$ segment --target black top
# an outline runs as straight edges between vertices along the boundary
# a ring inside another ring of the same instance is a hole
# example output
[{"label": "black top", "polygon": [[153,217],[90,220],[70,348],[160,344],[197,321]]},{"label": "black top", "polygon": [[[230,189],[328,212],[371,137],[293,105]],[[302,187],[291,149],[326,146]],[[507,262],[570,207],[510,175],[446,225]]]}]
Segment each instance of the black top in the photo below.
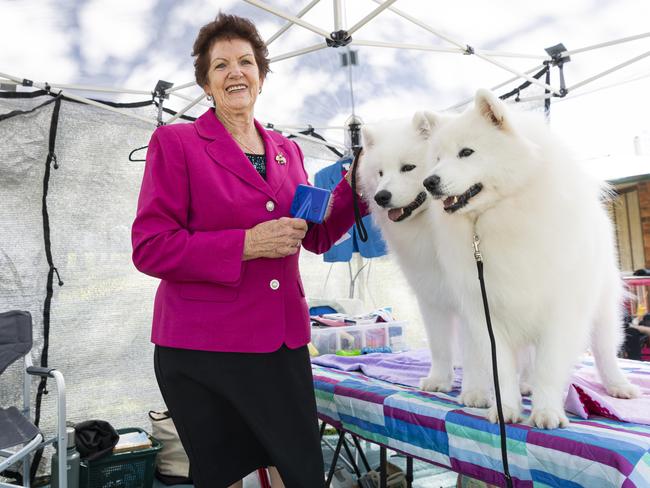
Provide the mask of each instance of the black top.
[{"label": "black top", "polygon": [[245,153],[245,154],[251,162],[255,168],[262,177],[264,179],[266,179],[266,163],[265,154],[259,154]]}]

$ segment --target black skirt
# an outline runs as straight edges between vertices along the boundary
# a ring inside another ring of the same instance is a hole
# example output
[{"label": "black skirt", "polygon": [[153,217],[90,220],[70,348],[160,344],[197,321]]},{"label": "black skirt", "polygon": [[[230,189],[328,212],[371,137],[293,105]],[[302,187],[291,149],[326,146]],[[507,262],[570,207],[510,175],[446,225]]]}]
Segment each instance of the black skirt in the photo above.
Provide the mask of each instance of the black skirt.
[{"label": "black skirt", "polygon": [[273,353],[240,353],[197,351],[156,346],[154,356],[155,372],[163,397],[170,412],[190,461],[192,477],[197,488],[225,488],[260,467],[276,466],[287,488],[321,488],[324,484],[324,470],[320,444],[312,375],[307,346],[292,350],[284,345]]}]

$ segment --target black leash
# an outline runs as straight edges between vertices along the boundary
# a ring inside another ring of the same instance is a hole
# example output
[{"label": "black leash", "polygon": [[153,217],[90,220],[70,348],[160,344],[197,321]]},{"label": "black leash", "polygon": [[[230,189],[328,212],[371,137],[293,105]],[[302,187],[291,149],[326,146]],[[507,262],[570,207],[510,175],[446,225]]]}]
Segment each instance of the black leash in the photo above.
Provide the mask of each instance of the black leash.
[{"label": "black leash", "polygon": [[480,240],[478,234],[473,235],[474,256],[477,264],[478,273],[487,326],[491,348],[492,368],[494,383],[497,412],[499,424],[501,453],[504,474],[507,488],[513,488],[513,483],[509,471],[507,449],[507,443],[506,430],[501,401],[498,372],[496,345],[491,322],[487,296],[483,273],[483,262],[481,253],[479,249]]},{"label": "black leash", "polygon": [[[491,348],[492,367],[500,435],[500,440],[503,470],[507,488],[513,488],[513,484],[508,465],[507,444],[506,430],[502,407],[498,375],[498,370],[495,340],[492,327],[483,273],[483,262],[481,253],[479,249],[480,240],[477,234],[474,234],[473,240],[474,252],[474,256],[477,263],[478,274]],[[368,238],[367,232],[363,223],[359,207],[356,176],[358,168],[358,161],[362,150],[361,146],[354,149],[355,155],[352,168],[351,186],[353,193],[353,204],[356,224],[359,237],[365,243]]]},{"label": "black leash", "polygon": [[358,202],[359,196],[357,192],[357,183],[356,178],[359,158],[362,151],[362,147],[354,147],[354,160],[352,164],[352,170],[351,185],[353,193],[353,204],[355,219],[355,223],[357,227],[358,237],[362,242],[366,242],[368,239],[368,234],[363,222]]}]

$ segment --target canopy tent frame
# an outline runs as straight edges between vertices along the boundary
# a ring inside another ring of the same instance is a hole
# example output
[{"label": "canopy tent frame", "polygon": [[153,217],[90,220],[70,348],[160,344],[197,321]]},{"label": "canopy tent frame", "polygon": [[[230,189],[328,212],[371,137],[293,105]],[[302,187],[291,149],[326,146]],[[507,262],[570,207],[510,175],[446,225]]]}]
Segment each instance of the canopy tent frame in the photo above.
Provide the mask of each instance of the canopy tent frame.
[{"label": "canopy tent frame", "polygon": [[[114,88],[109,88],[87,85],[71,85],[59,84],[53,85],[46,82],[35,82],[23,79],[4,73],[0,73],[0,83],[5,84],[36,87],[54,96],[62,95],[71,100],[97,107],[154,125],[160,125],[160,121],[150,117],[144,117],[106,104],[86,97],[70,94],[70,90],[77,90],[86,92],[136,94],[145,94],[153,97],[154,93],[149,91]],[[310,128],[282,127],[266,122],[261,122],[266,128],[274,128],[290,135],[316,144],[335,147],[341,149],[345,149],[345,145],[341,142],[319,139],[299,132]],[[199,103],[204,106],[209,107],[213,106],[203,102],[205,95],[201,95],[193,99],[184,95],[173,93],[167,90],[170,95],[174,95],[192,102],[163,123],[168,124],[183,116],[188,110]]]},{"label": "canopy tent frame", "polygon": [[[336,48],[350,45],[468,55],[474,55],[478,58],[514,75],[490,89],[494,91],[518,80],[523,79],[544,89],[545,95],[518,98],[517,101],[522,102],[554,98],[571,99],[575,90],[642,60],[650,55],[649,51],[618,64],[563,89],[554,87],[535,78],[531,74],[543,68],[545,64],[553,62],[554,56],[495,51],[479,49],[458,41],[392,5],[398,0],[372,0],[379,5],[346,31],[344,26],[342,0],[333,0],[333,23],[336,30],[331,33],[301,18],[321,1],[312,0],[294,15],[272,6],[261,0],[243,0],[247,3],[288,21],[266,41],[268,46],[294,26],[298,26],[325,38],[322,42],[271,57],[270,61],[274,63],[330,47]],[[165,120],[145,117],[125,111],[102,102],[71,93],[75,91],[137,95],[152,95],[152,103],[156,93],[151,91],[60,83],[37,82],[0,72],[0,83],[40,88],[54,96],[63,95],[72,100],[101,108],[154,125],[173,123],[193,107],[199,104],[206,107],[213,106],[204,101],[205,94],[191,97],[177,92],[186,88],[195,87],[196,83],[192,81],[168,88],[163,95],[172,95],[189,103]],[[351,35],[385,11],[390,11],[411,23],[429,32],[453,47],[353,39]],[[559,58],[649,38],[650,32],[639,34],[561,52]],[[282,131],[296,137],[326,146],[345,148],[344,144],[328,139],[324,141],[304,134],[294,126],[282,127],[266,123],[267,127]],[[523,71],[515,69],[495,59],[496,57],[525,58],[541,60],[542,64]],[[444,111],[456,110],[472,102],[473,96],[442,110]],[[313,129],[309,125],[301,131]],[[332,129],[341,127],[328,127],[322,129]],[[158,102],[163,103],[162,96]]]}]

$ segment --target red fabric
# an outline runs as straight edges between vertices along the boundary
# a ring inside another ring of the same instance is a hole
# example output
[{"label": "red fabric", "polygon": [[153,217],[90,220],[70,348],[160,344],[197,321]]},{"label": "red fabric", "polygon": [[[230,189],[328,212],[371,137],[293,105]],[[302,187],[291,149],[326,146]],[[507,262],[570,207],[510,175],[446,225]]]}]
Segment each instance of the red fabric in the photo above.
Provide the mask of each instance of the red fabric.
[{"label": "red fabric", "polygon": [[[268,352],[276,350],[284,343],[291,348],[303,347],[309,340],[309,316],[298,268],[298,254],[280,259],[259,259],[242,261],[245,230],[267,220],[288,216],[296,185],[307,183],[302,154],[297,144],[255,123],[264,140],[267,163],[266,182],[259,174],[210,109],[194,123],[159,127],[153,134],[149,146],[135,221],[132,227],[133,261],[139,271],[161,279],[154,303],[152,342],[162,346],[215,351],[248,352]],[[315,253],[326,252],[354,222],[351,187],[343,180],[333,191],[332,208],[325,223],[310,226],[302,246]],[[270,287],[273,280],[280,282],[277,290]],[[287,163],[279,164],[277,155],[282,155]]]},{"label": "red fabric", "polygon": [[258,471],[258,476],[260,483],[261,488],[272,488],[270,482],[267,472],[265,468],[259,468]]}]

